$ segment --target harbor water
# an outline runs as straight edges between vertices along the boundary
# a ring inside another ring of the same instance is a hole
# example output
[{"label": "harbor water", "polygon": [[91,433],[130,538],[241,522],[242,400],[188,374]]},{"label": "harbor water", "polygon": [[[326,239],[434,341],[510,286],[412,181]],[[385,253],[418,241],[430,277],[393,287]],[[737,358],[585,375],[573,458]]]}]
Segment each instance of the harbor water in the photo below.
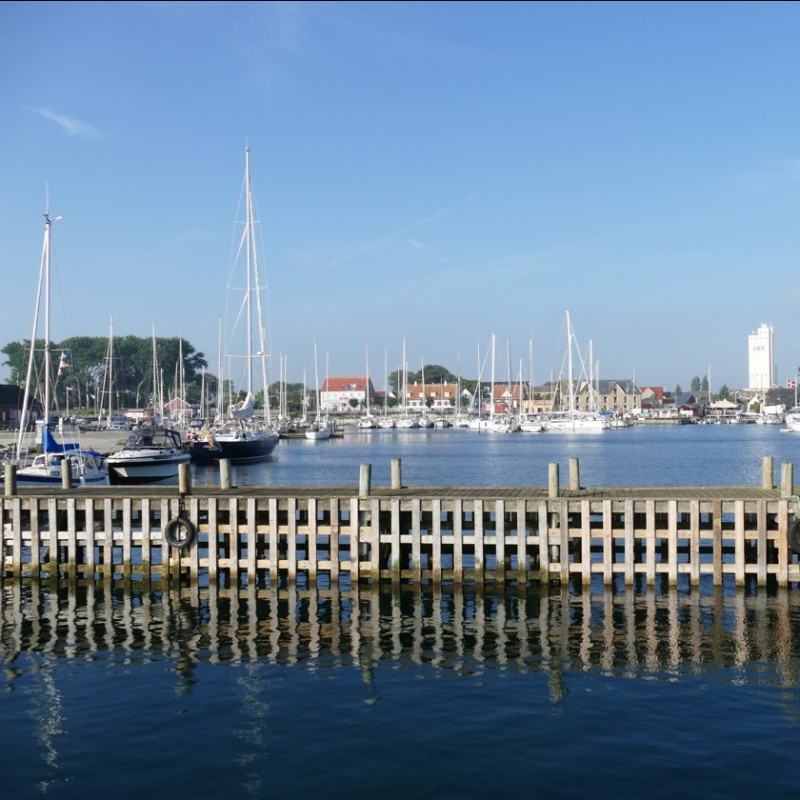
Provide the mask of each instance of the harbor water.
[{"label": "harbor water", "polygon": [[[1,591],[0,636],[3,682],[0,721],[0,766],[5,796],[17,798],[154,797],[483,798],[492,793],[552,798],[632,798],[800,796],[792,757],[800,731],[800,590],[748,590],[548,587],[475,592],[457,587],[319,589],[138,591],[135,584],[50,589],[40,584],[5,585]],[[358,485],[360,464],[370,463],[373,485],[390,484],[391,459],[401,458],[404,485],[504,486],[547,485],[548,465],[578,458],[583,486],[761,485],[763,457],[773,457],[778,481],[779,464],[798,461],[800,435],[784,433],[781,425],[634,426],[594,435],[505,435],[456,430],[347,432],[342,439],[281,441],[270,463],[231,468],[234,485]],[[192,467],[192,480],[200,485],[218,481],[215,469]]]}]

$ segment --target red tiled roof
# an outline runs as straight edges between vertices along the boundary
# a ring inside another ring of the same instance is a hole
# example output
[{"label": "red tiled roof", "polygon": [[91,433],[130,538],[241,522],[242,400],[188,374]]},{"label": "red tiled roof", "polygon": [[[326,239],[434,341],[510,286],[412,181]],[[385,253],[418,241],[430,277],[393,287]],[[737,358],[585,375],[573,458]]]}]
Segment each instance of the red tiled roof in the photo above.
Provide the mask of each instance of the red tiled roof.
[{"label": "red tiled roof", "polygon": [[365,377],[361,376],[347,376],[345,377],[330,377],[325,380],[320,391],[325,392],[347,392],[351,391],[365,393],[367,382]]}]

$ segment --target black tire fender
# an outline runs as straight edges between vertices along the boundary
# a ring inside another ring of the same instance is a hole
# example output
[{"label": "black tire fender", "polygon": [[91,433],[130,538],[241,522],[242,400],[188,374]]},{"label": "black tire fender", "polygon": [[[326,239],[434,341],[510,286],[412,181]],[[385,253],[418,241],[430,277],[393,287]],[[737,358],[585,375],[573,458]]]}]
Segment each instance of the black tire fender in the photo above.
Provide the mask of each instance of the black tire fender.
[{"label": "black tire fender", "polygon": [[185,517],[179,516],[168,521],[164,529],[164,540],[171,546],[179,550],[183,550],[190,546],[194,541],[196,537],[196,529],[193,523]]},{"label": "black tire fender", "polygon": [[800,517],[791,523],[789,527],[787,536],[789,545],[793,552],[800,554]]}]

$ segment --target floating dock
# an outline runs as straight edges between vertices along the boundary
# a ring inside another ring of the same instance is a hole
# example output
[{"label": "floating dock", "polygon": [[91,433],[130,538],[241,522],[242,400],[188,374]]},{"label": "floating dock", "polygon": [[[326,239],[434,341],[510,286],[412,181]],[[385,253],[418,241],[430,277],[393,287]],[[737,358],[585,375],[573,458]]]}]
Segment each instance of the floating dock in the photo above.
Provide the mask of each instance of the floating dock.
[{"label": "floating dock", "polygon": [[581,486],[577,459],[570,459],[569,485],[561,486],[558,464],[550,464],[546,487],[403,487],[400,460],[392,459],[391,486],[371,486],[371,464],[361,464],[358,486],[326,487],[230,487],[226,463],[220,465],[221,486],[192,488],[185,469],[178,486],[93,488],[64,486],[47,491],[17,487],[8,474],[0,504],[2,567],[0,581],[33,580],[68,584],[119,581],[152,584],[187,581],[233,588],[301,585],[348,588],[361,584],[414,584],[524,587],[554,584],[642,586],[712,586],[759,587],[800,585],[800,501],[795,493],[792,464],[781,464],[780,485],[773,485],[773,459],[764,458],[760,485],[737,487],[589,488]]}]

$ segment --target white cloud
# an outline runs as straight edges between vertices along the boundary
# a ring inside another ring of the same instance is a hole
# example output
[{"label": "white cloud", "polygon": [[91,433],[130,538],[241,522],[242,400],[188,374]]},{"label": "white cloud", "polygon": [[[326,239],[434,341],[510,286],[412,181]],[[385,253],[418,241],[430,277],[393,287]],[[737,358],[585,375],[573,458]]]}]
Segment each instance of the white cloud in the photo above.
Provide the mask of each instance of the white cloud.
[{"label": "white cloud", "polygon": [[34,108],[30,109],[41,116],[54,122],[58,125],[70,136],[93,137],[100,135],[98,130],[89,125],[71,117],[42,108]]}]

